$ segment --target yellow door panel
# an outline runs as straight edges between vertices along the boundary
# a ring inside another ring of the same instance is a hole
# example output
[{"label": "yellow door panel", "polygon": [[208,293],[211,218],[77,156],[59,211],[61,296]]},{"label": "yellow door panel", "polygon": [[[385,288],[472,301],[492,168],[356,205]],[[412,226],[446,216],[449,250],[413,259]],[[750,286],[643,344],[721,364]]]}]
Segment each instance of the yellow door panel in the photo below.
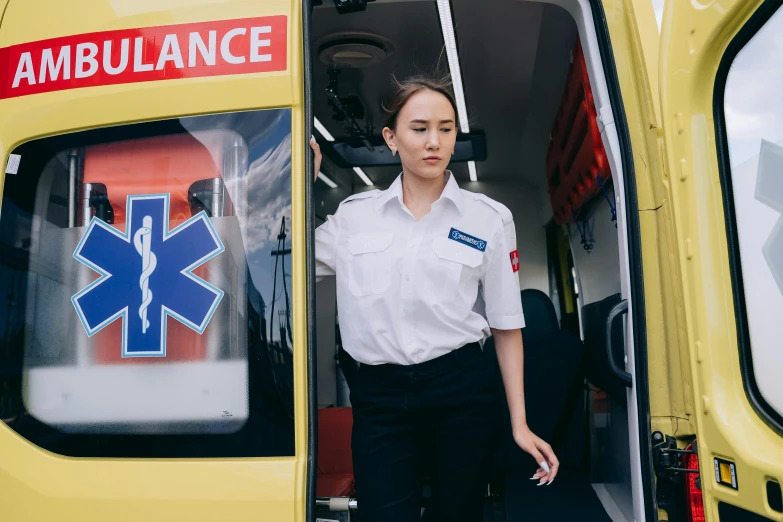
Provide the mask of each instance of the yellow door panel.
[{"label": "yellow door panel", "polygon": [[690,371],[680,326],[684,319],[676,304],[680,299],[676,275],[670,268],[676,247],[670,222],[671,211],[668,199],[668,177],[662,155],[662,137],[658,99],[658,34],[651,2],[644,0],[603,0],[604,7],[633,153],[633,162],[638,200],[641,244],[644,270],[645,306],[651,430],[679,437],[693,434],[690,419],[692,398],[687,379]]},{"label": "yellow door panel", "polygon": [[[20,371],[13,369],[33,345],[0,328],[0,501],[3,520],[131,521],[304,520],[308,441],[305,268],[304,139],[304,85],[301,2],[241,0],[74,0],[62,2],[43,0],[0,0],[0,13],[4,11],[0,34],[0,61],[9,83],[24,65],[2,63],[15,46],[84,34],[283,16],[285,60],[280,68],[266,72],[241,72],[226,68],[218,75],[204,74],[187,77],[187,44],[178,50],[156,39],[140,64],[152,64],[164,50],[186,57],[181,74],[154,80],[131,80],[93,86],[74,84],[51,92],[0,97],[0,154],[4,167],[0,174],[0,227],[26,215],[45,229],[55,218],[32,214],[33,198],[25,199],[24,183],[41,192],[30,176],[41,176],[32,152],[71,140],[87,140],[75,154],[88,155],[81,168],[86,176],[92,171],[108,177],[101,167],[132,149],[121,133],[128,131],[138,147],[157,150],[149,168],[171,173],[165,150],[159,148],[178,123],[198,140],[188,146],[213,151],[210,139],[236,135],[230,127],[192,131],[188,123],[240,117],[253,124],[267,117],[269,129],[284,129],[274,138],[286,160],[278,165],[291,179],[286,197],[290,201],[286,269],[291,280],[291,410],[281,413],[290,422],[290,451],[267,457],[263,451],[227,446],[201,457],[197,447],[210,448],[204,439],[192,439],[193,446],[182,445],[180,456],[156,448],[150,437],[166,447],[171,443],[152,428],[110,427],[131,449],[124,453],[116,449],[121,446],[98,432],[81,434],[80,427],[48,426],[27,409],[7,406],[14,399],[29,407],[36,399],[29,380],[22,391]],[[71,301],[58,305],[69,318],[67,325],[52,320],[53,336],[72,330],[88,342]],[[280,218],[276,213],[274,233],[255,229],[235,241],[246,246],[249,259],[253,245],[266,241],[264,248],[274,248],[266,236],[276,237]],[[260,177],[251,167],[275,155],[271,150],[249,146],[246,151],[248,186]],[[0,261],[0,295],[2,300],[30,285],[2,286],[11,279],[7,271],[29,269]],[[222,49],[220,37],[214,47],[218,56],[239,56],[238,45],[252,37],[245,31]],[[90,394],[106,414],[129,410],[127,403],[100,404],[107,390],[98,388]],[[4,244],[0,236],[0,256],[28,255],[29,244]],[[255,417],[242,428],[267,435],[275,428],[262,417]],[[24,150],[17,173],[4,174],[9,154]],[[241,56],[247,66],[268,45],[256,34],[257,46]],[[284,345],[274,320],[275,333],[267,323],[262,339]],[[235,306],[235,296],[244,296],[244,290],[223,289],[225,306]],[[51,167],[67,173],[69,167],[56,163],[71,152],[55,149]],[[22,322],[35,319],[42,326],[46,320],[20,305]],[[250,393],[260,394],[266,380],[251,375]],[[135,134],[141,128],[158,129],[150,142]],[[113,369],[125,367],[117,352],[107,356]],[[72,437],[90,441],[89,447],[58,442]],[[42,434],[33,443],[27,435],[33,423]],[[40,81],[38,63],[24,82]],[[183,429],[187,437],[223,437]],[[208,56],[211,45],[205,32],[201,56]],[[26,337],[48,335],[38,328],[24,331]],[[126,144],[120,152],[105,144],[117,140]],[[141,363],[136,369],[160,369],[162,365]],[[248,198],[259,198],[263,192],[247,190]],[[245,328],[244,316],[230,327]],[[232,251],[236,259],[244,259],[245,251]],[[33,270],[57,270],[56,263]],[[161,378],[150,378],[150,386],[160,386]],[[188,155],[171,155],[186,163]],[[154,186],[156,178],[150,175],[147,187]],[[235,270],[232,280],[245,281]],[[64,262],[75,264],[69,251]],[[119,166],[112,176],[125,176]],[[261,251],[265,264],[270,257],[267,251]],[[55,205],[56,198],[54,194],[45,205]],[[158,374],[176,381],[176,374]],[[133,66],[133,35],[129,67]],[[220,349],[206,346],[207,355]],[[230,418],[233,413],[226,410],[219,415]],[[87,418],[90,411],[74,409]],[[194,172],[205,166],[193,163]],[[267,304],[271,296],[261,291]],[[202,339],[211,339],[207,328]],[[64,341],[61,352],[71,348]],[[252,273],[257,280],[268,276]]]},{"label": "yellow door panel", "polygon": [[[754,184],[755,163],[744,176],[741,168],[758,159],[761,140],[775,141],[775,134],[754,136],[760,128],[754,118],[773,119],[780,96],[765,98],[765,92],[778,92],[779,83],[765,86],[766,74],[754,75],[753,71],[780,70],[780,62],[746,53],[740,60],[733,56],[752,33],[759,30],[777,6],[761,1],[722,0],[709,2],[667,2],[661,34],[661,109],[669,176],[668,191],[676,242],[676,257],[671,260],[675,273],[681,274],[684,318],[683,333],[689,353],[701,479],[707,520],[719,520],[719,514],[736,507],[773,519],[783,519],[767,502],[767,482],[783,478],[783,440],[772,416],[753,396],[753,387],[759,385],[769,405],[780,398],[775,391],[783,365],[779,357],[779,334],[772,338],[753,325],[760,310],[781,316],[778,301],[766,298],[778,292],[770,273],[781,267],[772,257],[767,264],[750,265],[746,261],[760,262],[767,247],[759,246],[777,218],[770,209],[769,219],[752,221],[750,200],[764,201],[775,189]],[[755,113],[743,113],[723,100],[725,84],[728,91],[739,84],[747,89],[744,99],[762,104]],[[724,84],[731,63],[740,63],[731,82]],[[734,205],[740,218],[739,240],[735,242]],[[754,135],[751,154],[742,156],[749,135]],[[771,281],[748,294],[750,286],[766,277]],[[768,36],[774,42],[780,32],[780,26]],[[776,373],[774,383],[761,378]],[[745,363],[753,358],[755,371]],[[742,257],[742,270],[735,261]],[[748,314],[751,328],[747,337]]]}]

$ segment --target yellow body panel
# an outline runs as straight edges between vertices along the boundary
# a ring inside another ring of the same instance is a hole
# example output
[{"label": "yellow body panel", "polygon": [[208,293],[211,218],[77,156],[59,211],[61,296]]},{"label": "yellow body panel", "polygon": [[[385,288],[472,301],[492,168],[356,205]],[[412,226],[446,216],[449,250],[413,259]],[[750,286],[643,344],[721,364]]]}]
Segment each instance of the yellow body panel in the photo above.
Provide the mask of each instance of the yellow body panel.
[{"label": "yellow body panel", "polygon": [[663,160],[663,143],[660,125],[658,98],[658,32],[651,3],[647,0],[603,0],[631,144],[638,202],[643,265],[650,408],[652,430],[679,437],[694,434],[691,423],[692,399],[688,377],[690,373],[687,353],[682,336],[684,317],[678,304],[680,299],[679,278],[670,269],[676,246],[674,241],[668,197],[668,179]]},{"label": "yellow body panel", "polygon": [[[717,502],[721,500],[777,520],[783,517],[767,508],[765,482],[768,477],[783,477],[783,444],[779,435],[766,425],[752,407],[744,389],[740,366],[722,197],[717,158],[713,105],[715,81],[720,61],[729,43],[754,11],[763,3],[759,0],[720,0],[709,2],[668,2],[664,18],[661,39],[661,106],[669,172],[669,198],[677,247],[670,269],[682,279],[684,330],[691,365],[697,435],[707,520],[718,520]],[[739,491],[717,485],[713,469],[714,456],[736,462]]]},{"label": "yellow body panel", "polygon": [[305,239],[303,163],[304,135],[301,3],[293,0],[262,2],[255,0],[70,0],[61,3],[42,0],[12,0],[6,9],[0,30],[0,47],[61,36],[98,31],[283,14],[288,17],[288,67],[282,72],[163,81],[79,89],[0,100],[0,154],[4,159],[15,146],[32,139],[91,128],[199,114],[277,107],[292,107],[292,170],[293,174],[292,229],[293,296],[296,458],[261,458],[209,460],[80,459],[57,456],[30,444],[0,422],[0,516],[1,520],[128,521],[304,520],[307,434],[305,287]]}]

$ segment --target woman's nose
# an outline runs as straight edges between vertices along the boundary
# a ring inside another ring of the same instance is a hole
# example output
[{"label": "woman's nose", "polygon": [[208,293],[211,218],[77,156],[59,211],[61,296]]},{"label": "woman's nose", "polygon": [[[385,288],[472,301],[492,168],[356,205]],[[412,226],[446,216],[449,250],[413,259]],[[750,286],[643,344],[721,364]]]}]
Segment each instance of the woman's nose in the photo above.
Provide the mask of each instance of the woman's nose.
[{"label": "woman's nose", "polygon": [[436,150],[440,148],[439,139],[437,132],[428,133],[427,146],[428,150]]}]

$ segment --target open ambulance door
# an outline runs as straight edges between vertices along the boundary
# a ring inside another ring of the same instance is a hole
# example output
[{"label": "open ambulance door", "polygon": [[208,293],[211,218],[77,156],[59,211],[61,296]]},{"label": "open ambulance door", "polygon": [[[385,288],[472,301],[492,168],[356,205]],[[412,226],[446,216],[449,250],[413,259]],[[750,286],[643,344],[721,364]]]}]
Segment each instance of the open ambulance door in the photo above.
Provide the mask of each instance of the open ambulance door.
[{"label": "open ambulance door", "polygon": [[696,444],[700,473],[697,484],[703,494],[704,518],[710,522],[783,520],[780,482],[783,478],[783,347],[780,328],[783,308],[783,106],[780,87],[783,76],[783,12],[780,1],[725,0],[710,2],[667,1],[661,32],[661,107],[668,171],[663,180],[667,192],[665,205],[672,216],[673,232],[669,262],[682,294],[680,337],[689,354]]},{"label": "open ambulance door", "polygon": [[303,47],[309,16],[300,0],[196,2],[116,0],[0,0],[0,353],[0,520],[296,521],[311,520],[314,477],[309,395],[312,283],[310,194],[312,161],[308,145],[312,116],[304,87],[310,80]]},{"label": "open ambulance door", "polygon": [[[649,343],[650,328],[647,295],[657,296],[657,289],[649,287],[648,280],[655,279],[657,265],[654,253],[647,245],[648,233],[641,222],[645,211],[652,209],[651,180],[660,174],[656,140],[657,114],[650,82],[658,79],[653,68],[657,35],[652,7],[649,1],[621,0],[602,0],[565,6],[576,20],[590,80],[598,127],[615,189],[608,206],[616,215],[616,234],[619,259],[606,264],[605,270],[618,270],[619,292],[597,303],[580,296],[580,320],[586,344],[589,331],[598,330],[602,334],[588,336],[602,340],[593,357],[600,367],[595,370],[603,382],[599,387],[609,396],[609,437],[596,443],[610,448],[606,453],[609,457],[592,465],[602,470],[601,488],[596,488],[605,506],[614,504],[613,518],[617,520],[658,521],[652,492],[654,488],[650,447],[650,417],[648,413],[652,399],[648,375],[648,349],[658,347]],[[580,277],[580,295],[592,280]],[[652,305],[653,319],[658,310]],[[588,379],[593,385],[596,380],[588,375]]]}]

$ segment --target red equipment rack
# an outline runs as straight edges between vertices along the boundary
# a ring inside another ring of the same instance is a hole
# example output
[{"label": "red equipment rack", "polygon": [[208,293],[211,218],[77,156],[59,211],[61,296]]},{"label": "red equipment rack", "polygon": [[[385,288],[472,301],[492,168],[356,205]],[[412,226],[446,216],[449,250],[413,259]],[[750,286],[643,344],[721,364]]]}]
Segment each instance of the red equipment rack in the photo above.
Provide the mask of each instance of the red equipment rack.
[{"label": "red equipment rack", "polygon": [[576,215],[583,204],[593,198],[600,190],[598,178],[604,183],[612,177],[608,165],[608,160],[601,138],[597,123],[597,115],[590,85],[585,60],[580,43],[578,39],[572,53],[573,58],[568,73],[566,84],[560,106],[552,128],[546,163],[547,179],[552,209],[556,223],[562,224],[574,221]]}]

